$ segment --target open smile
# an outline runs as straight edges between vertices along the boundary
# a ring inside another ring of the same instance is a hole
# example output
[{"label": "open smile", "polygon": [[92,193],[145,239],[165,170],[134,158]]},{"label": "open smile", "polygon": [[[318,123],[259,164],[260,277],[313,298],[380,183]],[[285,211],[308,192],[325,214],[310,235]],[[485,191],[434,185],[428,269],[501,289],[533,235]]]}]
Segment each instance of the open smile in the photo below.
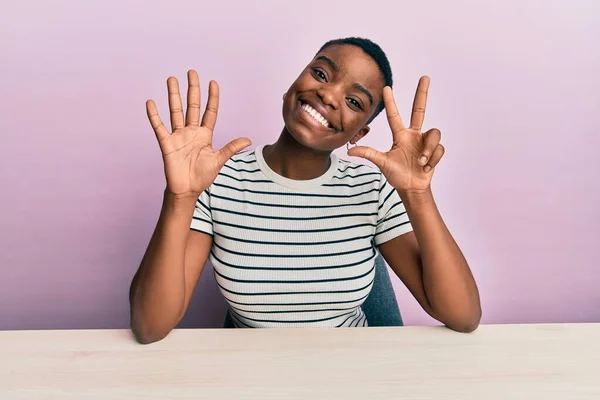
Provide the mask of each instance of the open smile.
[{"label": "open smile", "polygon": [[309,104],[303,101],[300,101],[301,107],[303,111],[302,113],[309,121],[313,123],[313,125],[320,126],[330,129],[333,129],[333,127],[329,121]]}]

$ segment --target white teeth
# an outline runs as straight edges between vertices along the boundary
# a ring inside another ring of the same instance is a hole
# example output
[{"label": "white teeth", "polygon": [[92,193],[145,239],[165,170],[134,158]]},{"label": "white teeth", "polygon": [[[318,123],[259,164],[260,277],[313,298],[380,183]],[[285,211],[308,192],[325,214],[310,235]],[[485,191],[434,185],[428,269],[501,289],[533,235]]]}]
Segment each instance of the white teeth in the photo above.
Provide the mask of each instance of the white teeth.
[{"label": "white teeth", "polygon": [[330,127],[330,125],[326,119],[319,113],[309,105],[305,103],[302,107],[302,108],[318,122],[324,126],[326,127]]}]

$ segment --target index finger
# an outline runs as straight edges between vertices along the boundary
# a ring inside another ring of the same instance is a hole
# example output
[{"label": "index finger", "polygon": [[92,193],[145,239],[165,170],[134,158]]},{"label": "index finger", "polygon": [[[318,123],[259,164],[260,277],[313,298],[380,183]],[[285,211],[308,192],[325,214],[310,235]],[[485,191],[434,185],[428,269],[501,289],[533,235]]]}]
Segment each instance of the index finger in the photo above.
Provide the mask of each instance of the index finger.
[{"label": "index finger", "polygon": [[416,130],[421,130],[423,124],[425,113],[428,92],[430,81],[429,76],[424,76],[420,78],[415,95],[411,117],[410,128]]},{"label": "index finger", "polygon": [[215,126],[218,112],[219,100],[219,87],[217,81],[210,81],[209,86],[209,91],[207,103],[206,107],[205,112],[202,118],[202,126],[213,130]]},{"label": "index finger", "polygon": [[388,86],[386,86],[383,91],[383,99],[385,107],[387,119],[391,129],[394,134],[404,129],[404,126],[400,115],[398,111],[397,106],[395,102],[392,89]]},{"label": "index finger", "polygon": [[146,109],[149,120],[159,142],[165,139],[170,136],[170,135],[160,117],[158,113],[156,105],[153,100],[148,100],[146,103]]}]

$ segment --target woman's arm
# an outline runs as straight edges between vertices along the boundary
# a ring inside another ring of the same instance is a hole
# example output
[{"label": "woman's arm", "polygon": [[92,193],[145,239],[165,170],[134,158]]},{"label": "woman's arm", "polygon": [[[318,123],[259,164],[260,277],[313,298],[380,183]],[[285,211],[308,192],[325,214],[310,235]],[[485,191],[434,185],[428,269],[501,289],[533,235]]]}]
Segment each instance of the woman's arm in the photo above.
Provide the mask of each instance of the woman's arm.
[{"label": "woman's arm", "polygon": [[159,114],[155,103],[151,99],[146,102],[147,114],[161,150],[167,184],[159,219],[149,245],[131,285],[130,296],[131,327],[138,341],[148,343],[162,339],[171,331],[184,315],[209,253],[212,243],[211,235],[190,230],[196,202],[201,194],[212,184],[226,161],[236,153],[251,144],[250,139],[240,138],[233,140],[217,151],[212,149],[213,133],[217,118],[219,99],[219,90],[217,82],[211,81],[206,109],[200,121],[200,85],[197,71],[189,70],[188,75],[187,109],[184,116],[178,80],[174,77],[167,78],[169,108],[172,132],[168,131]]},{"label": "woman's arm", "polygon": [[195,198],[178,199],[165,193],[161,213],[154,232],[140,266],[133,279],[130,289],[130,314],[132,331],[139,342],[146,344],[163,339],[176,325],[183,318],[208,256],[212,243],[212,236],[189,229],[195,207]]},{"label": "woman's arm", "polygon": [[429,77],[423,75],[417,85],[409,127],[405,126],[399,113],[390,87],[384,87],[383,98],[393,140],[392,148],[384,153],[365,146],[358,146],[349,150],[348,155],[366,158],[379,167],[383,174],[402,200],[414,232],[405,234],[381,244],[381,252],[388,263],[430,315],[457,331],[472,331],[478,326],[481,316],[481,309],[478,291],[468,265],[459,248],[444,223],[431,193],[431,180],[435,169],[445,152],[441,139],[441,132],[435,128],[422,133],[422,129],[430,81]]},{"label": "woman's arm", "polygon": [[482,314],[478,289],[467,262],[460,249],[447,228],[437,208],[432,194],[430,190],[417,194],[398,193],[402,199],[414,230],[382,244],[379,249],[386,261],[428,314],[451,329],[462,332],[471,332],[478,327]]}]

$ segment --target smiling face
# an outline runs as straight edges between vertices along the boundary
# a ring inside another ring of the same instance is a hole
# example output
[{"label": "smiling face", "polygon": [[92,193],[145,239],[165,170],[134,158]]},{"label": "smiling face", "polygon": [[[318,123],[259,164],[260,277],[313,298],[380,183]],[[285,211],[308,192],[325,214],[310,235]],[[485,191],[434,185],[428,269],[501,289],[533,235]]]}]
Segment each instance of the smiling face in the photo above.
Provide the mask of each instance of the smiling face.
[{"label": "smiling face", "polygon": [[331,151],[344,145],[353,138],[358,140],[370,131],[367,123],[381,101],[384,84],[384,80],[376,62],[359,47],[351,45],[333,45],[321,51],[302,72],[288,90],[283,103],[283,118],[288,132],[302,145],[319,151]]}]

